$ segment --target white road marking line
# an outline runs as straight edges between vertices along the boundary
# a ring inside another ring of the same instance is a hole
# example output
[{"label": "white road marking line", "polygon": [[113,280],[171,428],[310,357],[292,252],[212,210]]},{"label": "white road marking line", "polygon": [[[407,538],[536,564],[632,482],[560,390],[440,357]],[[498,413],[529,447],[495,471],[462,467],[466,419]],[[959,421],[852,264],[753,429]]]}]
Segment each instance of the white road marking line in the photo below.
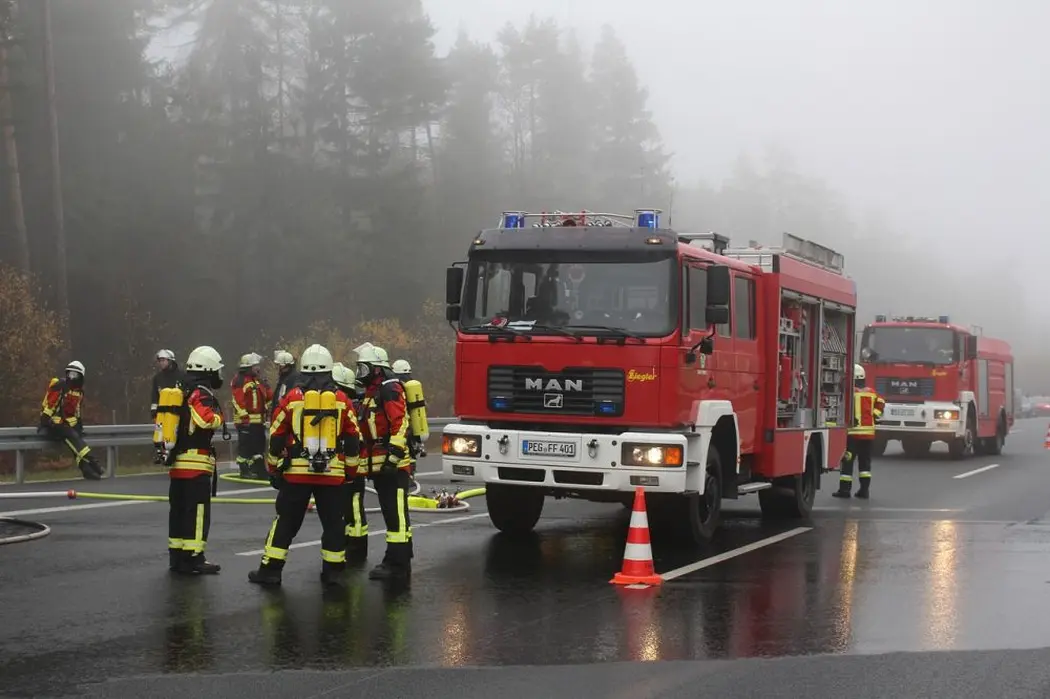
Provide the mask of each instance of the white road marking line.
[{"label": "white road marking line", "polygon": [[[432,522],[428,522],[419,524],[412,524],[412,530],[441,525],[472,520],[488,516],[487,512],[478,514],[456,517],[452,517]],[[321,540],[314,540],[305,542],[295,543],[289,546],[289,550],[316,546],[320,545]],[[264,554],[263,549],[249,551],[236,553],[237,556],[255,556]],[[368,536],[377,536],[385,534],[386,530],[368,532]]]},{"label": "white road marking line", "polygon": [[[75,511],[80,510],[108,508],[121,506],[151,504],[163,504],[163,501],[118,501],[114,502],[93,503],[78,505],[73,505],[32,509],[13,511],[0,511],[0,517],[13,517]],[[273,490],[269,487],[259,487],[257,488],[241,489],[225,491],[220,491],[219,497],[263,492]]]},{"label": "white road marking line", "polygon": [[977,469],[953,476],[953,479],[961,479],[965,478],[984,472],[997,468],[1001,465],[999,464],[992,464]]},{"label": "white road marking line", "polygon": [[666,581],[671,580],[736,557],[787,539],[812,530],[812,527],[799,527],[723,553],[687,565],[661,574],[661,578]]},{"label": "white road marking line", "polygon": [[830,512],[840,511],[845,512],[858,512],[862,511],[885,512],[911,512],[922,513],[926,512],[937,513],[952,513],[966,511],[961,509],[943,508],[906,508],[884,507],[868,507],[861,505],[851,505],[843,507],[821,506],[811,508],[815,511]]}]

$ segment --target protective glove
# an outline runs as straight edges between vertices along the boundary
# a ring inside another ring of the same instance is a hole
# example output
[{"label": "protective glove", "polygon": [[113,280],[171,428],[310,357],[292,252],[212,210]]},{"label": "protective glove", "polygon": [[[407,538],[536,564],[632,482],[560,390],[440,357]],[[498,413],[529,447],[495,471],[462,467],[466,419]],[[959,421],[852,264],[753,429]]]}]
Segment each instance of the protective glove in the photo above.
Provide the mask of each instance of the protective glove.
[{"label": "protective glove", "polygon": [[270,473],[269,476],[269,481],[272,488],[279,490],[282,478],[280,473]]}]

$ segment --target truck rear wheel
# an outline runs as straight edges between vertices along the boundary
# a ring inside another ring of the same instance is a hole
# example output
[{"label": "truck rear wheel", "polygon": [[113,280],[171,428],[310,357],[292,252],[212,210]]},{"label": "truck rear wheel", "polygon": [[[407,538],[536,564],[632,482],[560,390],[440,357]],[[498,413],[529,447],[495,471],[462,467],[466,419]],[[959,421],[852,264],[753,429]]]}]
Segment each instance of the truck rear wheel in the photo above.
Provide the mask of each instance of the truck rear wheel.
[{"label": "truck rear wheel", "polygon": [[775,479],[771,488],[759,491],[759,500],[763,517],[770,519],[804,519],[810,516],[815,500],[817,479],[820,473],[820,458],[821,451],[816,441],[811,441],[806,458],[805,469],[802,474]]},{"label": "truck rear wheel", "polygon": [[545,495],[541,490],[532,487],[503,484],[487,484],[485,493],[487,509],[491,523],[503,533],[510,535],[525,535],[533,530],[543,510]]}]

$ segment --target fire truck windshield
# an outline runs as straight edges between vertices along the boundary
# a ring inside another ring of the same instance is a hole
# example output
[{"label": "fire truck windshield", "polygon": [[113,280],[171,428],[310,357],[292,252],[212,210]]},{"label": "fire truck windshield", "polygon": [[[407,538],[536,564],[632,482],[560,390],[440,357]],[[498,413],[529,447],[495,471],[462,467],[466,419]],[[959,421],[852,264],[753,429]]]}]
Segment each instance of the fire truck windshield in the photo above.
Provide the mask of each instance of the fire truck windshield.
[{"label": "fire truck windshield", "polygon": [[580,325],[577,335],[592,334],[597,326],[618,329],[637,336],[662,337],[675,331],[678,295],[675,258],[660,258],[575,252],[495,252],[472,259],[467,271],[461,325],[465,332],[498,321],[516,324],[517,329],[534,334],[563,334]]},{"label": "fire truck windshield", "polygon": [[955,363],[958,357],[958,347],[955,334],[952,330],[943,328],[890,326],[867,327],[863,334],[861,356],[862,361],[874,363],[897,363],[945,365]]}]

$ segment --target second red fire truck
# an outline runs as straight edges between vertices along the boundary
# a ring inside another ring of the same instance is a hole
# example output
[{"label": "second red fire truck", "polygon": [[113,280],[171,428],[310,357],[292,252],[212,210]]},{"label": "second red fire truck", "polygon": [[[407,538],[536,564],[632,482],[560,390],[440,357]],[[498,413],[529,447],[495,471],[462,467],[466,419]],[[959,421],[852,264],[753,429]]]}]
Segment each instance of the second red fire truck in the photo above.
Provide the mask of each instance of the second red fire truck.
[{"label": "second red fire truck", "polygon": [[868,384],[887,401],[882,419],[877,426],[873,454],[883,454],[889,440],[900,440],[906,456],[916,457],[926,455],[935,441],[947,443],[952,458],[962,459],[977,453],[995,455],[1001,452],[1014,421],[1015,399],[1012,355],[1010,345],[1004,341],[986,337],[976,329],[951,324],[948,317],[888,317],[881,315],[864,329],[860,352]]},{"label": "second red fire truck", "polygon": [[470,246],[467,262],[447,271],[447,319],[456,324],[455,413],[459,420],[443,430],[443,472],[455,480],[484,482],[489,515],[495,526],[505,532],[527,532],[536,525],[547,496],[627,503],[637,486],[647,489],[650,520],[664,520],[696,542],[709,539],[719,524],[722,500],[757,492],[764,516],[797,518],[809,515],[823,472],[836,468],[845,450],[850,415],[856,286],[844,272],[840,253],[788,234],[779,248],[731,248],[720,234],[685,235],[660,227],[658,210],[640,210],[634,215],[505,213],[498,227],[479,232]]}]

